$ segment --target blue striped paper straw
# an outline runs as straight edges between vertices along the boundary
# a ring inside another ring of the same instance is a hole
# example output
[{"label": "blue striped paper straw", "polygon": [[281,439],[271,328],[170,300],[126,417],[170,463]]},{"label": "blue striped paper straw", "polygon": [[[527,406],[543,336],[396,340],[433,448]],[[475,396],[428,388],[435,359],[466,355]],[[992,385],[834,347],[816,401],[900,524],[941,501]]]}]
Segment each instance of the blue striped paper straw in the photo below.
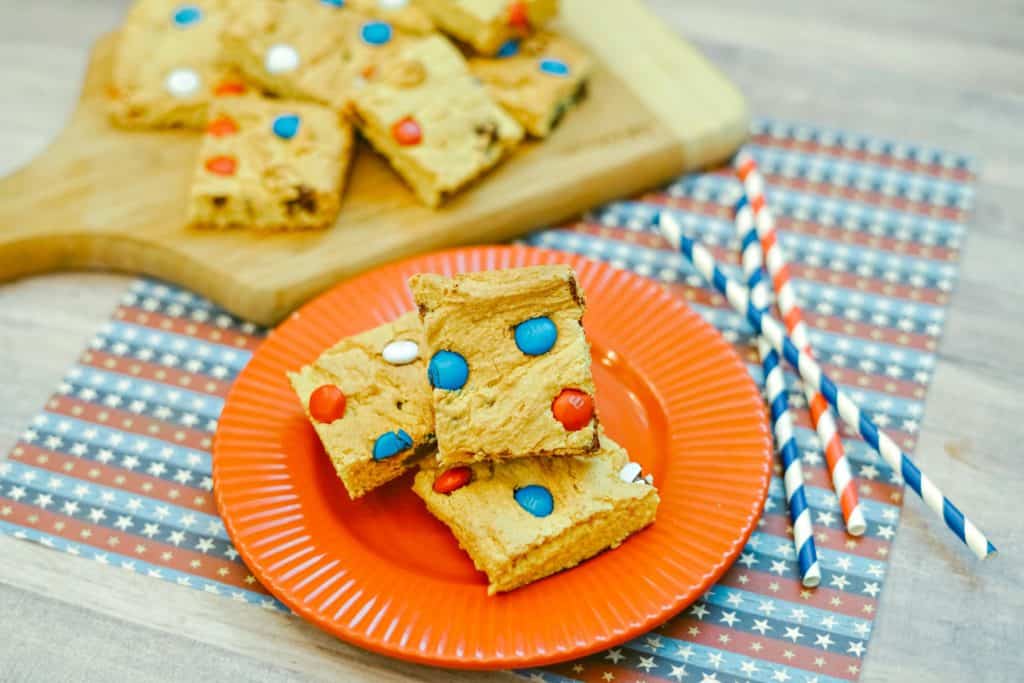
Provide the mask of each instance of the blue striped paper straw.
[{"label": "blue striped paper straw", "polygon": [[683,234],[680,224],[670,213],[662,212],[657,219],[662,233],[672,244],[676,244],[697,270],[730,304],[738,313],[744,316],[755,332],[767,339],[776,352],[796,369],[804,382],[816,387],[845,422],[858,432],[862,438],[878,452],[892,469],[898,472],[906,483],[980,560],[995,555],[997,550],[987,538],[920,470],[899,448],[893,440],[876,426],[867,415],[863,414],[852,399],[838,388],[813,359],[799,350],[786,335],[784,328],[778,321],[752,304],[746,287],[728,277],[720,268],[709,251]]},{"label": "blue striped paper straw", "polygon": [[[778,355],[764,337],[758,337],[757,344],[764,372],[764,388],[770,408],[776,447],[783,463],[783,482],[793,530],[794,543],[803,586],[811,588],[817,587],[821,580],[821,567],[818,560],[810,511],[806,498],[802,465],[796,444],[792,419],[788,403],[788,393]],[[769,303],[763,259],[751,213],[747,211],[737,215],[736,227],[743,244],[741,256],[744,273],[747,279],[751,304],[764,311]]]}]

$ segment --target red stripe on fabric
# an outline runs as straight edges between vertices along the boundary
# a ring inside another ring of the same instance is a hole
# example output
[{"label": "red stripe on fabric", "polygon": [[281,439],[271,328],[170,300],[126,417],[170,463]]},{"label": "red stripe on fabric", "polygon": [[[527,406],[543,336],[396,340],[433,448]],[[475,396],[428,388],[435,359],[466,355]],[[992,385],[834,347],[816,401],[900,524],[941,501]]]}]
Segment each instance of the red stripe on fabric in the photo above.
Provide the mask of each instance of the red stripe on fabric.
[{"label": "red stripe on fabric", "polygon": [[958,168],[947,168],[938,164],[927,164],[908,159],[897,159],[889,155],[868,153],[861,150],[852,150],[839,146],[826,145],[813,141],[802,141],[776,138],[766,134],[752,136],[752,141],[759,145],[841,158],[854,159],[918,174],[928,175],[937,178],[969,183],[975,179],[975,175],[966,169]]},{"label": "red stripe on fabric", "polygon": [[[879,548],[889,548],[891,544],[883,539],[868,536],[854,537],[846,534],[844,530],[835,528],[816,526],[815,542],[817,547],[841,552],[876,561],[880,561]],[[792,526],[785,512],[779,511],[773,511],[764,513],[763,524],[758,525],[758,530],[767,533],[792,539]]]},{"label": "red stripe on fabric", "polygon": [[[662,631],[670,637],[682,639],[709,647],[724,649],[751,658],[768,661],[814,673],[850,680],[857,680],[861,660],[835,651],[828,651],[796,644],[767,635],[730,628],[687,616],[670,622]],[[824,664],[820,666],[815,664],[815,660],[823,660]],[[809,622],[806,628],[815,628]],[[695,636],[690,629],[697,629]],[[850,666],[858,667],[851,671]]]},{"label": "red stripe on fabric", "polygon": [[[266,594],[266,590],[256,582],[246,582],[249,571],[241,561],[231,561],[158,541],[139,535],[88,523],[75,518],[22,503],[2,501],[0,505],[0,514],[10,507],[10,512],[0,517],[6,521],[70,540],[76,543],[127,556],[137,557],[141,561],[172,569],[198,577],[218,581],[232,586]],[[96,506],[81,504],[83,508]]]},{"label": "red stripe on fabric", "polygon": [[230,383],[217,380],[201,374],[191,373],[172,368],[98,351],[86,351],[81,358],[83,363],[103,370],[136,377],[177,387],[181,387],[225,398],[230,387]]},{"label": "red stripe on fabric", "polygon": [[93,404],[78,399],[62,396],[53,396],[46,405],[47,410],[123,431],[138,434],[191,448],[210,451],[211,443],[211,434],[183,427],[144,416]]},{"label": "red stripe on fabric", "polygon": [[[763,571],[749,569],[738,563],[718,582],[721,585],[761,594],[768,598],[776,599],[859,618],[872,621],[878,604],[876,599],[842,591],[822,585],[814,589],[807,589],[795,578],[780,577]],[[885,563],[889,549],[888,543],[880,546],[885,554],[877,558],[880,563]],[[869,580],[881,585],[883,578]]]},{"label": "red stripe on fabric", "polygon": [[219,344],[254,351],[262,341],[261,337],[180,318],[167,316],[157,312],[152,312],[130,306],[120,306],[114,314],[117,319],[159,330],[176,333]]},{"label": "red stripe on fabric", "polygon": [[[833,271],[826,268],[813,267],[802,263],[793,262],[789,264],[791,276],[825,285],[842,287],[853,290],[909,300],[914,302],[945,305],[948,301],[948,295],[940,290],[893,284],[877,278],[866,278],[853,273]],[[589,223],[576,223],[565,228],[574,232],[656,249],[671,251],[671,247],[663,237],[654,233],[633,231],[623,228],[602,226]],[[709,249],[719,263],[730,264],[739,264],[739,257],[737,250],[719,246],[710,246]]]},{"label": "red stripe on fabric", "polygon": [[[879,250],[944,261],[955,262],[959,257],[959,250],[941,246],[934,246],[916,242],[899,240],[891,237],[876,236],[868,233],[846,230],[841,227],[831,227],[816,222],[804,221],[784,216],[775,216],[776,229],[819,238],[834,242],[863,246]],[[716,203],[699,201],[689,198],[672,197],[662,193],[648,194],[642,198],[644,202],[681,209],[693,213],[732,220],[732,215],[730,210]]]},{"label": "red stripe on fabric", "polygon": [[40,448],[20,441],[8,457],[21,460],[33,466],[79,480],[87,484],[96,484],[118,489],[142,496],[159,500],[208,514],[218,515],[212,492],[198,488],[164,480],[154,476],[81,458],[55,451]]}]

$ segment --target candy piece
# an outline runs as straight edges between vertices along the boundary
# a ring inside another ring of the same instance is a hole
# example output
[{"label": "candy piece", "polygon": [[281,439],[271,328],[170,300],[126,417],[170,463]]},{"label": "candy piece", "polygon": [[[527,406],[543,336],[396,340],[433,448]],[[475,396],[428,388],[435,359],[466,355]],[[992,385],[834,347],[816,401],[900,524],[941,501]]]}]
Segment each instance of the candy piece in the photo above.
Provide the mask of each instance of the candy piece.
[{"label": "candy piece", "polygon": [[266,71],[272,74],[279,74],[293,71],[299,67],[301,60],[299,54],[295,48],[290,45],[284,44],[277,44],[270,47],[266,52],[264,64]]},{"label": "candy piece", "polygon": [[446,390],[458,390],[464,386],[468,378],[469,368],[463,356],[455,352],[444,350],[435,353],[428,366],[428,375],[431,385],[436,388]]},{"label": "candy piece", "polygon": [[422,140],[422,131],[416,120],[411,117],[406,117],[396,122],[392,127],[392,135],[397,142],[403,146],[411,146],[418,145]]},{"label": "candy piece", "polygon": [[309,411],[314,420],[324,423],[331,423],[343,417],[345,413],[347,400],[345,394],[336,385],[322,385],[311,393],[309,399]]},{"label": "candy piece", "polygon": [[520,0],[515,0],[508,5],[508,25],[519,29],[528,30],[530,25],[526,4]]},{"label": "candy piece", "polygon": [[286,114],[275,117],[272,126],[273,133],[282,139],[289,140],[297,134],[300,124],[300,117],[294,114]]},{"label": "candy piece", "polygon": [[526,511],[532,515],[539,518],[546,517],[552,513],[554,503],[553,498],[549,490],[543,486],[534,484],[515,490],[514,497],[518,504]]},{"label": "candy piece", "polygon": [[202,19],[202,11],[197,7],[193,5],[181,5],[172,13],[172,20],[175,25],[182,28],[198,22]]},{"label": "candy piece", "polygon": [[223,137],[237,133],[238,129],[237,123],[229,116],[223,115],[211,120],[207,126],[207,133],[216,137]]},{"label": "candy piece", "polygon": [[443,494],[448,494],[468,484],[472,476],[472,469],[467,466],[459,466],[447,470],[438,476],[433,483],[433,491]]},{"label": "candy piece", "polygon": [[385,10],[395,10],[400,9],[408,5],[409,0],[378,0],[378,7]]},{"label": "candy piece", "polygon": [[561,60],[552,58],[545,58],[540,61],[539,68],[542,72],[552,75],[562,77],[568,76],[570,72],[568,65]]},{"label": "candy piece", "polygon": [[375,442],[373,449],[373,456],[374,460],[383,460],[394,456],[410,448],[413,444],[413,440],[406,431],[400,429],[395,431],[386,433],[379,436]]},{"label": "candy piece", "polygon": [[232,175],[236,172],[237,164],[235,157],[220,155],[208,159],[205,163],[206,170],[217,175],[228,176]]},{"label": "candy piece", "polygon": [[619,474],[619,478],[623,481],[629,483],[636,481],[642,472],[641,466],[635,462],[629,462],[620,469]]},{"label": "candy piece", "polygon": [[496,54],[497,57],[502,58],[506,58],[514,56],[519,53],[520,45],[520,40],[513,38],[505,42],[501,47]]},{"label": "candy piece", "polygon": [[165,82],[165,86],[168,92],[177,97],[187,97],[196,93],[199,89],[201,85],[201,80],[199,75],[196,71],[186,68],[179,68],[171,71],[166,78]]},{"label": "candy piece", "polygon": [[361,32],[362,39],[367,43],[371,45],[383,45],[389,42],[392,37],[392,27],[386,22],[375,21],[377,22],[369,22],[363,25]]},{"label": "candy piece", "polygon": [[246,85],[240,81],[224,81],[215,87],[214,94],[218,96],[237,95],[244,94],[247,90]]},{"label": "candy piece", "polygon": [[321,0],[321,3],[325,5],[337,8],[345,7],[345,0]]},{"label": "candy piece", "polygon": [[577,431],[587,426],[592,420],[594,413],[594,405],[592,397],[585,392],[575,389],[565,389],[556,397],[552,404],[552,411],[555,418],[569,431]]},{"label": "candy piece", "polygon": [[416,342],[408,340],[398,340],[390,343],[382,350],[382,357],[389,363],[393,365],[405,365],[413,362],[419,358],[419,348]]},{"label": "candy piece", "polygon": [[554,345],[557,339],[557,327],[549,317],[541,316],[524,321],[515,327],[514,334],[516,345],[524,354],[531,356],[538,356],[547,353]]}]

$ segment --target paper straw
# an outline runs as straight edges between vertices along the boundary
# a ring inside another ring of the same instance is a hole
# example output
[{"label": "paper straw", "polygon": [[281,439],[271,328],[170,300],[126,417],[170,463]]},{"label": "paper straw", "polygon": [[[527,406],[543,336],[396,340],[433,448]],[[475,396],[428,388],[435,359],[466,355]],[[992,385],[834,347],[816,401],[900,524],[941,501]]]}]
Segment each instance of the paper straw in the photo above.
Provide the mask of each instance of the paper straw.
[{"label": "paper straw", "polygon": [[985,536],[918,468],[899,448],[894,441],[876,426],[867,415],[861,413],[857,405],[828,378],[814,359],[801,352],[786,335],[783,326],[771,316],[751,304],[747,288],[727,276],[720,268],[709,251],[682,233],[681,225],[668,213],[662,212],[659,217],[659,227],[665,237],[679,248],[697,270],[750,324],[756,333],[763,335],[778,354],[797,369],[803,381],[817,388],[845,422],[857,431],[883,458],[921,498],[929,509],[935,513],[980,560],[997,553],[996,549]]},{"label": "paper straw", "polygon": [[[795,439],[792,418],[789,409],[788,392],[778,355],[762,336],[756,341],[764,373],[763,383],[770,408],[776,447],[783,463],[783,481],[793,532],[794,543],[803,586],[811,588],[818,586],[821,580],[821,568],[817,555],[810,509],[807,504],[802,465]],[[737,222],[737,230],[744,230],[742,258],[744,272],[747,279],[752,304],[763,310],[768,305],[768,293],[763,271],[763,264],[752,218],[748,210],[746,227]]]},{"label": "paper straw", "polygon": [[[814,358],[802,312],[796,301],[786,261],[777,239],[772,215],[766,204],[763,192],[764,182],[757,169],[756,163],[748,154],[742,153],[736,158],[736,173],[744,184],[745,194],[737,205],[737,229],[740,230],[741,213],[752,214],[751,225],[753,243],[749,248],[756,248],[771,277],[781,315],[794,344],[803,352]],[[841,512],[848,532],[855,536],[864,535],[867,526],[850,466],[837,427],[824,397],[816,388],[805,383],[803,389],[811,415],[813,424],[823,448],[833,487],[839,500]],[[745,230],[740,239],[748,239],[749,231]]]}]

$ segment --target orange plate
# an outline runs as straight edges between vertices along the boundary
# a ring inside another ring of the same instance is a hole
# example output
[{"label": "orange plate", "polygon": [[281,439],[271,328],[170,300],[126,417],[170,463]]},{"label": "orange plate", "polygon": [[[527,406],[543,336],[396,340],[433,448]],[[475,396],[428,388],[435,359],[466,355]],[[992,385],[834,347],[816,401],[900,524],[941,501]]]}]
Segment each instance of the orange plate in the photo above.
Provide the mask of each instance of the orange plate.
[{"label": "orange plate", "polygon": [[[237,549],[261,583],[298,614],[346,641],[397,658],[438,666],[480,669],[539,666],[586,655],[637,636],[667,620],[706,591],[735,560],[760,515],[770,479],[771,441],[762,401],[740,358],[712,327],[656,283],[608,265],[564,253],[514,246],[448,250],[388,265],[341,284],[302,308],[268,337],[236,381],[226,401],[213,448],[217,504]],[[507,594],[488,598],[485,581],[443,525],[431,517],[404,477],[353,503],[345,493],[283,374],[308,362],[339,339],[394,319],[414,306],[405,279],[418,272],[452,273],[559,262],[575,267],[588,301],[585,323],[592,344],[599,413],[608,433],[653,475],[662,499],[656,523],[624,544],[577,567]]]}]

